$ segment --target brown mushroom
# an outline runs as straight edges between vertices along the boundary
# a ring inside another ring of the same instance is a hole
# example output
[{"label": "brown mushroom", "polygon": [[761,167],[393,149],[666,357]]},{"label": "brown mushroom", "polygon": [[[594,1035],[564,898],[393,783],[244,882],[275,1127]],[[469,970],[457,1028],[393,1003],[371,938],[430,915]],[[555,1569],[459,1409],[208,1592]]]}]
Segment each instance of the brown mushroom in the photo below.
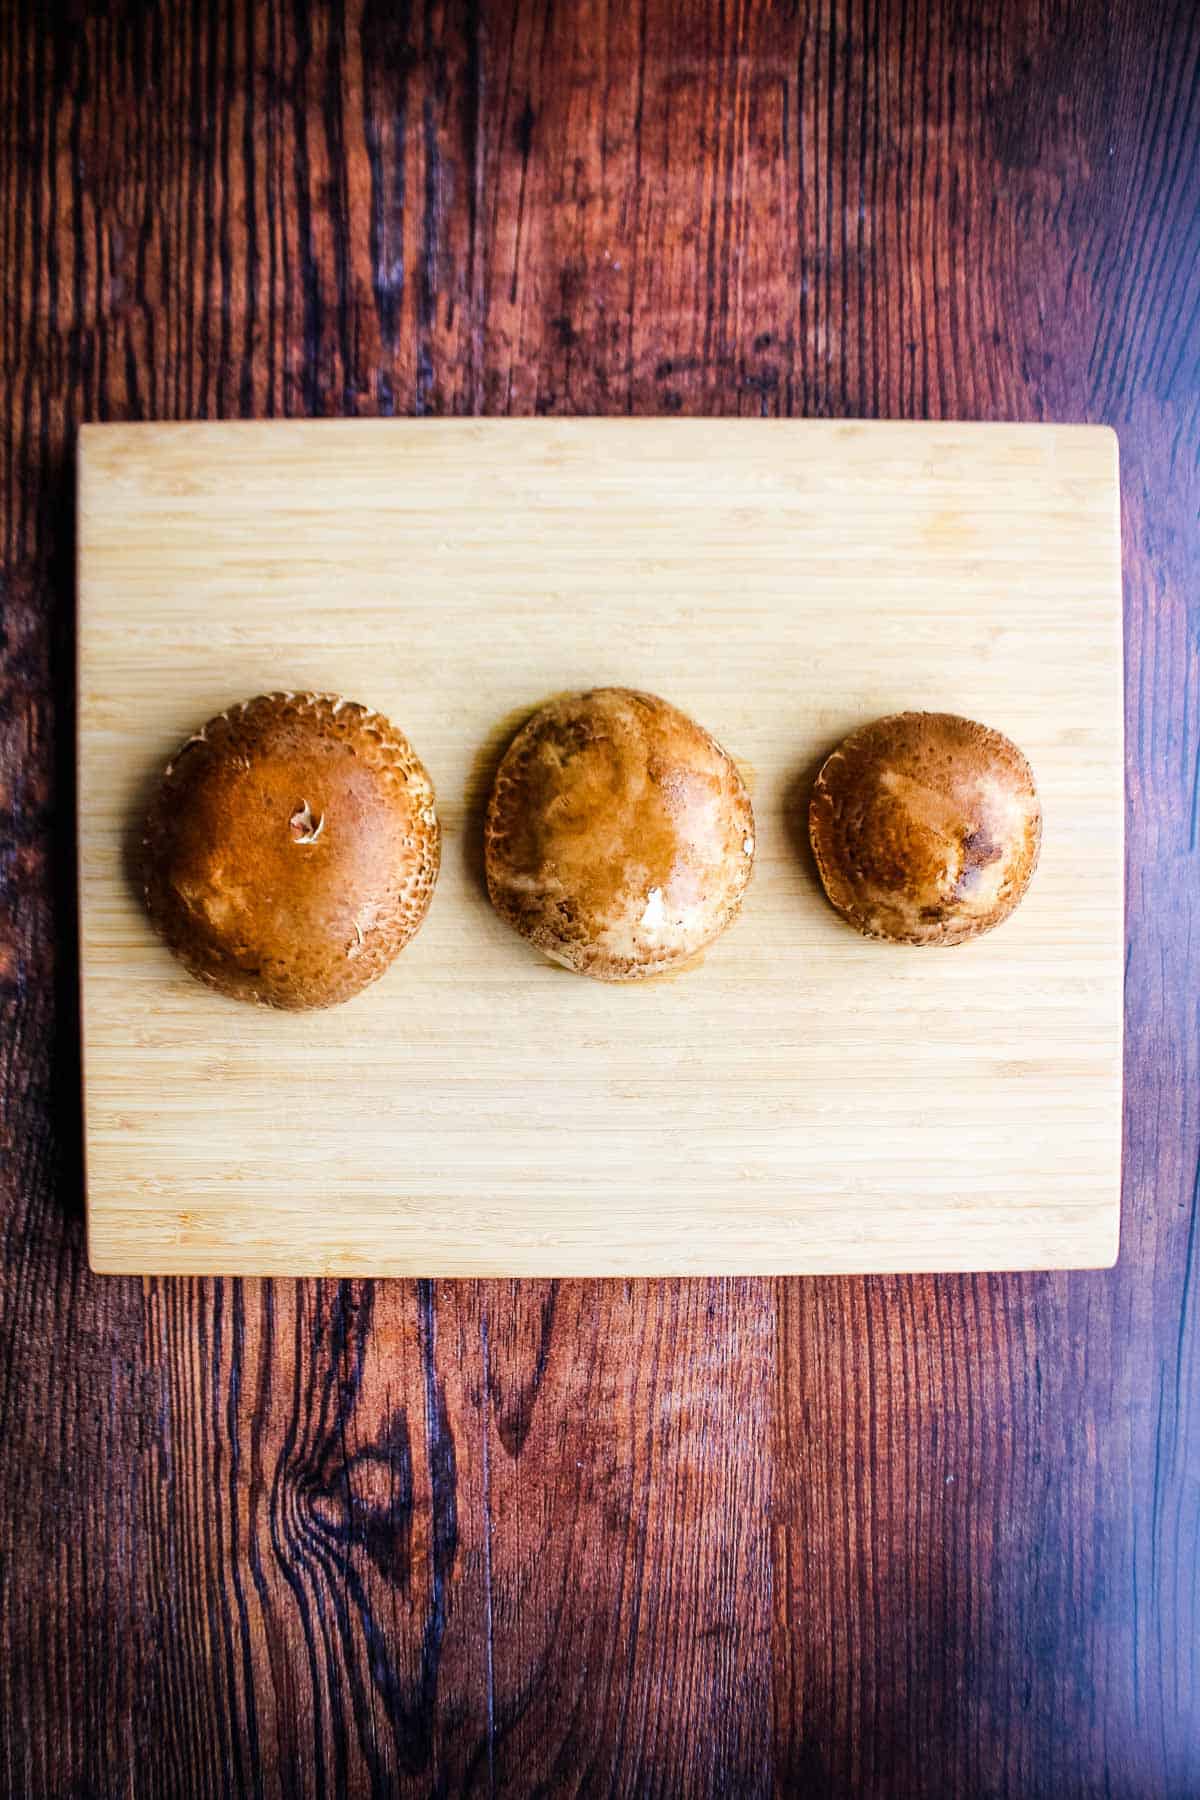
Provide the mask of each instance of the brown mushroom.
[{"label": "brown mushroom", "polygon": [[145,828],[142,869],[146,906],[157,931],[194,976],[229,996],[288,1009],[323,1007],[343,1001],[381,975],[419,927],[427,911],[439,867],[440,839],[431,780],[402,731],[368,708],[331,696],[302,693],[265,695],[232,707],[196,732],[167,767],[150,806]]},{"label": "brown mushroom", "polygon": [[489,804],[485,835],[487,884],[492,901],[502,917],[553,961],[601,980],[626,981],[651,976],[677,965],[711,943],[736,915],[752,871],[755,823],[748,793],[731,758],[701,726],[661,699],[621,687],[571,695],[541,708],[518,733],[501,763]]},{"label": "brown mushroom", "polygon": [[913,944],[956,945],[995,927],[1012,913],[1030,884],[1039,853],[1043,817],[1032,771],[1022,752],[998,731],[953,714],[908,712],[884,717],[850,734],[826,761],[817,778],[810,806],[810,833],[817,866],[830,901],[849,922],[868,937]]}]

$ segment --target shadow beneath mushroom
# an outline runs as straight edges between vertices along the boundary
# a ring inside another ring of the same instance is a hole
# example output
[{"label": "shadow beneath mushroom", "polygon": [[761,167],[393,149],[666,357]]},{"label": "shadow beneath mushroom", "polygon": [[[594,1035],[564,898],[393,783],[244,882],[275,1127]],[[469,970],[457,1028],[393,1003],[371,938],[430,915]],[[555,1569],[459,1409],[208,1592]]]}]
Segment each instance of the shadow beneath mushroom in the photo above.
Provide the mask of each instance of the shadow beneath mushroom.
[{"label": "shadow beneath mushroom", "polygon": [[146,770],[139,778],[137,788],[125,821],[122,840],[122,872],[130,892],[141,908],[145,904],[143,866],[146,823],[151,802],[162,778],[164,768],[160,765]]},{"label": "shadow beneath mushroom", "polygon": [[840,740],[835,740],[802,764],[788,777],[784,790],[783,815],[785,831],[796,862],[818,894],[824,893],[812,848],[809,826],[809,808],[813,787],[821,768]]},{"label": "shadow beneath mushroom", "polygon": [[464,799],[463,827],[461,845],[463,864],[473,884],[484,899],[488,898],[487,889],[484,832],[488,804],[497,773],[506,751],[517,733],[544,701],[535,706],[525,706],[515,710],[497,724],[474,754]]}]

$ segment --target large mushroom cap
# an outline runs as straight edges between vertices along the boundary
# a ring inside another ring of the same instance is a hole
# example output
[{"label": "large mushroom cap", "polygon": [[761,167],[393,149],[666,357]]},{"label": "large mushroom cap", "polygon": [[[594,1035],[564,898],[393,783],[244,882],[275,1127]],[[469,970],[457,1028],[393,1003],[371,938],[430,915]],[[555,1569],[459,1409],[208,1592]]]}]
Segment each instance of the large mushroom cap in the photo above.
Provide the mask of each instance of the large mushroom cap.
[{"label": "large mushroom cap", "polygon": [[421,924],[427,910],[439,867],[439,830],[430,778],[404,735],[386,719],[357,704],[321,694],[272,694],[249,700],[207,722],[167,766],[148,812],[143,849],[143,885],[150,918],[168,945],[195,976],[226,995],[283,1008],[324,1007],[343,1001],[382,974]]},{"label": "large mushroom cap", "polygon": [[661,699],[622,687],[570,695],[540,709],[515,737],[498,771],[486,821],[486,869],[489,892],[499,914],[546,955],[573,970],[609,981],[633,980],[665,971],[697,953],[727,926],[739,908],[754,860],[754,819],[748,792],[731,758],[701,726]]}]

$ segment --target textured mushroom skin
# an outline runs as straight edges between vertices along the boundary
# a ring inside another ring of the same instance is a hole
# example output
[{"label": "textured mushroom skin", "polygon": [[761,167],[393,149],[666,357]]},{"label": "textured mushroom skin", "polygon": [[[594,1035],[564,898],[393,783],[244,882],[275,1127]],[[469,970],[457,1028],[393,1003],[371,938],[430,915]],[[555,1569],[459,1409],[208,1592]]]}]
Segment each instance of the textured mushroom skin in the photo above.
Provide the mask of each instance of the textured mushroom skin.
[{"label": "textured mushroom skin", "polygon": [[428,908],[439,866],[440,838],[431,780],[403,733],[380,715],[334,696],[290,693],[259,696],[208,721],[168,764],[148,811],[141,861],[149,917],[167,944],[196,978],[232,997],[286,1009],[325,1007],[343,1001],[381,975],[418,928]]},{"label": "textured mushroom skin", "polygon": [[1032,772],[1022,752],[1004,735],[958,715],[910,712],[888,716],[853,732],[827,759],[818,776],[810,804],[810,835],[819,872],[832,905],[865,936],[919,945],[957,945],[994,927],[1010,915],[1029,886],[1041,849],[1042,813]]},{"label": "textured mushroom skin", "polygon": [[547,956],[572,970],[611,982],[635,980],[663,972],[693,956],[716,938],[738,911],[754,862],[754,818],[749,796],[734,762],[705,730],[665,701],[633,690],[612,687],[564,697],[540,709],[514,738],[498,770],[485,825],[486,874],[490,896],[500,915]]}]

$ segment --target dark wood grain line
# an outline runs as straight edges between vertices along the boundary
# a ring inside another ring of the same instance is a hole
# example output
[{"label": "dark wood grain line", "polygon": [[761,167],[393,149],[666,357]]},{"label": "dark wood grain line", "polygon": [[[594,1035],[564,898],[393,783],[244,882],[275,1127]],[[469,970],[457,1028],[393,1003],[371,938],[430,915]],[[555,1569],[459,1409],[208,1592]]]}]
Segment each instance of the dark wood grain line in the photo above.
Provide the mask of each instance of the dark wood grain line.
[{"label": "dark wood grain line", "polygon": [[495,1767],[496,1737],[494,1578],[493,1541],[496,1523],[492,1504],[488,1397],[491,1393],[491,1372],[487,1300],[485,1296],[480,1307],[480,1365],[482,1410],[481,1458],[483,1524],[486,1669],[486,1749],[487,1793],[492,1797],[496,1790]]},{"label": "dark wood grain line", "polygon": [[240,1515],[240,1498],[244,1479],[240,1403],[246,1351],[245,1285],[241,1280],[230,1283],[232,1312],[230,1357],[222,1424],[229,1443],[227,1502],[229,1521],[229,1564],[237,1614],[235,1654],[239,1656],[245,1718],[248,1778],[243,1785],[258,1800],[264,1793],[264,1759],[259,1727],[255,1663],[247,1588],[247,1577],[257,1582],[260,1573],[249,1563],[248,1542],[244,1549]]}]

